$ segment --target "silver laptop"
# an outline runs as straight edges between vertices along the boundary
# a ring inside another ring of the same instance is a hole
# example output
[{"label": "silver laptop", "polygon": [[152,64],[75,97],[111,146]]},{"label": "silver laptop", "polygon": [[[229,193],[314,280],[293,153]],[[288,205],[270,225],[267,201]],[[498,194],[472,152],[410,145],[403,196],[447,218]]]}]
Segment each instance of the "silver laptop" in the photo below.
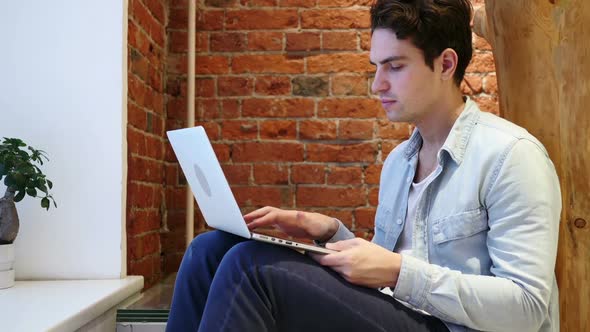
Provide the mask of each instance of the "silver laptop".
[{"label": "silver laptop", "polygon": [[335,253],[336,251],[321,247],[250,232],[243,217],[220,165],[203,127],[197,127],[168,131],[167,134],[184,174],[207,224],[211,227],[246,238],[321,254]]}]

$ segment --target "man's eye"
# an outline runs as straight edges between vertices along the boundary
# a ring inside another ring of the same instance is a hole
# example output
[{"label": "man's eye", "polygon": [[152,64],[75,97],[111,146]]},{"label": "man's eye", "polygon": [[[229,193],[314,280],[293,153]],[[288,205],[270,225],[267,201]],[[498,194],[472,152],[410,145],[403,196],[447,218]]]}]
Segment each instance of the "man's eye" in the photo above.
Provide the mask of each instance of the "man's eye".
[{"label": "man's eye", "polygon": [[402,65],[397,66],[391,65],[390,68],[390,70],[396,72],[401,70],[404,66]]}]

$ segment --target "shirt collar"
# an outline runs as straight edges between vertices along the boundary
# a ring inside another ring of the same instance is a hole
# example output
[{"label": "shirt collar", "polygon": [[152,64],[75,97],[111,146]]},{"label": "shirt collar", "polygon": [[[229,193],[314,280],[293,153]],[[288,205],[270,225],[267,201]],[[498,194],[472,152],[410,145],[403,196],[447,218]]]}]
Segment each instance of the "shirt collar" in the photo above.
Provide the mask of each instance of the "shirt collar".
[{"label": "shirt collar", "polygon": [[[476,103],[468,97],[466,97],[465,107],[453,125],[443,145],[439,151],[437,157],[440,165],[441,161],[441,152],[446,151],[453,160],[459,165],[460,165],[463,159],[467,144],[471,135],[471,133],[479,117],[480,112]],[[422,138],[417,128],[415,128],[408,142],[408,144],[405,150],[405,156],[409,161],[413,156],[417,154],[422,144]]]}]

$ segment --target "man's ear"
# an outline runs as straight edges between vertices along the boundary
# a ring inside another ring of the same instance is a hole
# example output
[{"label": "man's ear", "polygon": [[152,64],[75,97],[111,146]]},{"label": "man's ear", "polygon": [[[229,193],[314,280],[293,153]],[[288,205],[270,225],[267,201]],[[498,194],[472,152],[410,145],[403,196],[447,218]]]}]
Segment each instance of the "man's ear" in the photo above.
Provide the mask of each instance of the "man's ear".
[{"label": "man's ear", "polygon": [[442,66],[441,77],[444,80],[452,80],[457,67],[458,61],[458,55],[452,48],[448,48],[443,51],[439,57],[441,61]]}]

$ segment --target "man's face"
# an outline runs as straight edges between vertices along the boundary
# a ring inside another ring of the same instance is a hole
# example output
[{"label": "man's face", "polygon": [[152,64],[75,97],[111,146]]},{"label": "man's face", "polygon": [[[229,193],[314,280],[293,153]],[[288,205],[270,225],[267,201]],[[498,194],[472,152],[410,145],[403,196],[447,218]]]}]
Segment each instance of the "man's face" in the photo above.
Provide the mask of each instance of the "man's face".
[{"label": "man's face", "polygon": [[376,67],[375,77],[372,86],[372,91],[380,97],[384,109],[389,120],[396,122],[418,123],[428,112],[433,111],[433,107],[436,103],[441,89],[441,76],[439,68],[441,60],[437,58],[434,62],[434,71],[425,63],[423,53],[420,49],[413,45],[410,40],[398,40],[395,34],[391,29],[374,29],[371,41],[370,60]]}]

